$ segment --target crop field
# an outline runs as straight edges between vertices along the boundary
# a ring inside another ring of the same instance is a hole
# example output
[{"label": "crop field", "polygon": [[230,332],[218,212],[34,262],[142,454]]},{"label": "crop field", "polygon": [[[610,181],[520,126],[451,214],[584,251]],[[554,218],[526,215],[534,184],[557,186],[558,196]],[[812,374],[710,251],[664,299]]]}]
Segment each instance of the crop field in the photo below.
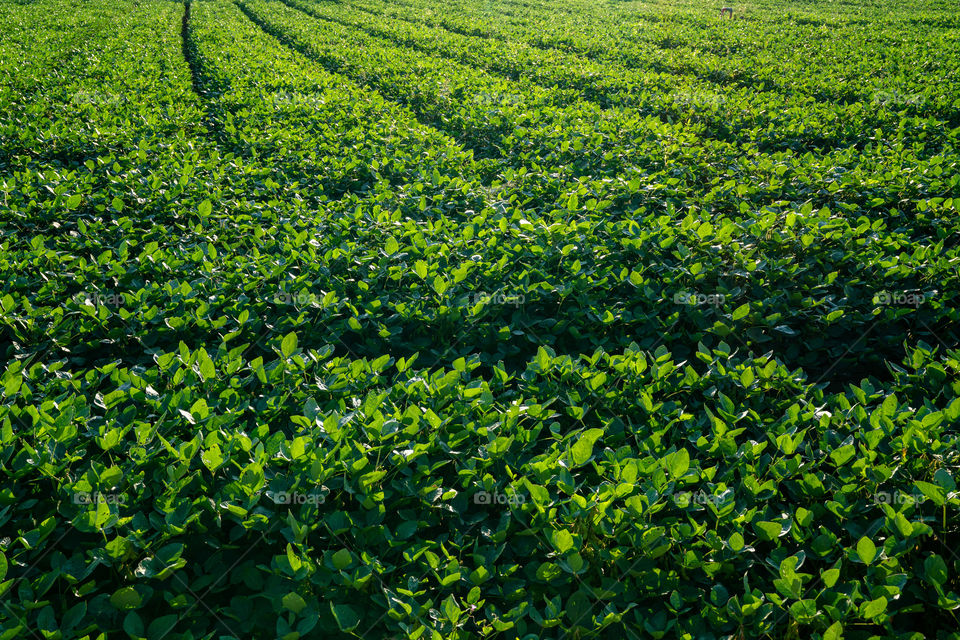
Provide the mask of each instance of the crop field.
[{"label": "crop field", "polygon": [[690,0],[0,0],[0,640],[455,639],[960,639],[960,13],[955,0],[758,0],[730,5]]}]

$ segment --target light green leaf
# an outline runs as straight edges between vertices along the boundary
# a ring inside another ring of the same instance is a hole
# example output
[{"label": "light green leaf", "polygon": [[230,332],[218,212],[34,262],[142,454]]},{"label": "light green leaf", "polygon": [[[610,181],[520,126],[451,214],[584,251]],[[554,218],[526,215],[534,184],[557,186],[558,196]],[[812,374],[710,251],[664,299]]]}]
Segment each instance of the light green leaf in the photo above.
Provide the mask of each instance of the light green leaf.
[{"label": "light green leaf", "polygon": [[295,614],[299,614],[307,605],[306,601],[297,592],[289,592],[282,599],[282,604],[284,608],[291,611]]},{"label": "light green leaf", "polygon": [[782,533],[782,526],[780,522],[766,521],[760,521],[755,524],[755,527],[759,536],[762,540],[769,541],[775,540]]},{"label": "light green leaf", "polygon": [[288,358],[294,353],[297,348],[298,341],[296,333],[290,332],[282,339],[281,346],[281,352],[284,358]]},{"label": "light green leaf", "polygon": [[886,597],[881,596],[863,605],[862,614],[866,619],[873,619],[883,614],[887,607],[888,603]]},{"label": "light green leaf", "polygon": [[333,554],[331,561],[337,570],[341,570],[350,566],[353,561],[352,553],[346,549],[342,549]]},{"label": "light green leaf", "polygon": [[417,260],[414,265],[414,271],[420,278],[425,280],[427,276],[428,272],[428,266],[426,262],[422,260]]},{"label": "light green leaf", "polygon": [[584,464],[592,457],[594,444],[603,434],[603,430],[595,428],[586,431],[581,435],[571,448],[571,454],[574,465],[579,466]]},{"label": "light green leaf", "polygon": [[110,598],[110,603],[116,608],[120,610],[128,610],[138,608],[142,602],[142,598],[134,587],[123,587],[114,592]]},{"label": "light green leaf", "polygon": [[857,553],[862,562],[868,565],[872,563],[877,553],[877,549],[873,541],[863,536],[858,542],[856,548]]},{"label": "light green leaf", "polygon": [[684,447],[677,451],[667,455],[664,459],[664,465],[666,469],[674,479],[682,477],[688,471],[690,464],[690,457],[689,453]]},{"label": "light green leaf", "polygon": [[836,583],[839,578],[840,574],[839,569],[834,568],[823,571],[821,575],[823,582],[828,588],[832,588]]},{"label": "light green leaf", "polygon": [[399,251],[399,244],[395,238],[391,236],[388,236],[385,242],[384,248],[386,253],[391,255]]},{"label": "light green leaf", "polygon": [[842,636],[843,628],[840,622],[833,622],[824,633],[823,640],[841,640]]},{"label": "light green leaf", "polygon": [[573,538],[569,531],[563,530],[555,530],[551,532],[551,541],[554,547],[559,553],[563,554],[574,546]]}]

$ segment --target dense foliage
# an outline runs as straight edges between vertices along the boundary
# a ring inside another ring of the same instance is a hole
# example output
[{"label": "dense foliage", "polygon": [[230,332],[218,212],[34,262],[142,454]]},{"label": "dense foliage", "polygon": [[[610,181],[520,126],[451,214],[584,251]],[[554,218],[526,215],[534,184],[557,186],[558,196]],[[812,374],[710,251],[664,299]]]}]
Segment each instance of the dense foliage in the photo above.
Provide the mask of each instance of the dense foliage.
[{"label": "dense foliage", "polygon": [[960,638],[960,357],[957,300],[960,293],[960,17],[948,1],[848,2],[761,0],[722,20],[713,5],[689,0],[0,0],[0,640],[19,638],[688,638]]}]

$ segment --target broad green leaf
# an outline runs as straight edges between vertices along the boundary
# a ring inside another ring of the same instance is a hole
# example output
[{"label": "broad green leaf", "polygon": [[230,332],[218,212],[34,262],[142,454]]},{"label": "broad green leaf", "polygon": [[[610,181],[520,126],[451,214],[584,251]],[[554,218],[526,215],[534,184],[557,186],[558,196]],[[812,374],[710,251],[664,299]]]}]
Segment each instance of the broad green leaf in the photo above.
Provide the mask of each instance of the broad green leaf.
[{"label": "broad green leaf", "polygon": [[887,607],[888,603],[886,597],[881,596],[864,604],[862,608],[862,615],[867,619],[873,619],[883,614]]},{"label": "broad green leaf", "polygon": [[111,604],[116,608],[122,610],[135,609],[139,607],[142,601],[142,598],[135,588],[129,586],[121,588],[114,592],[110,599]]},{"label": "broad green leaf", "polygon": [[738,552],[744,548],[745,544],[743,536],[738,532],[734,532],[730,537],[728,543],[732,551]]},{"label": "broad green leaf", "polygon": [[843,625],[839,622],[834,622],[828,627],[823,636],[823,640],[842,640],[843,636]]},{"label": "broad green leaf", "polygon": [[859,557],[862,562],[867,565],[871,564],[876,556],[877,549],[873,541],[863,536],[858,542],[856,546],[856,550]]},{"label": "broad green leaf", "polygon": [[293,612],[295,614],[299,614],[307,605],[306,601],[297,592],[291,592],[282,597],[282,606],[286,609]]},{"label": "broad green leaf", "polygon": [[584,464],[592,457],[594,444],[603,434],[603,430],[594,428],[596,429],[590,429],[582,433],[571,448],[571,454],[574,465],[579,466]]},{"label": "broad green leaf", "polygon": [[831,589],[837,582],[839,578],[840,574],[840,569],[832,568],[822,572],[821,577],[824,585]]},{"label": "broad green leaf", "polygon": [[551,532],[551,541],[555,549],[561,554],[562,554],[574,547],[574,541],[572,536],[568,530],[555,530]]},{"label": "broad green leaf", "polygon": [[684,447],[677,451],[667,455],[664,459],[664,466],[673,478],[680,478],[689,470],[690,464],[690,457],[689,453]]},{"label": "broad green leaf", "polygon": [[773,541],[782,533],[782,526],[779,522],[767,521],[761,521],[754,524],[759,537],[763,540],[768,541]]},{"label": "broad green leaf", "polygon": [[297,336],[294,332],[290,332],[282,339],[281,346],[281,352],[284,357],[288,358],[293,355],[297,348],[298,342]]},{"label": "broad green leaf", "polygon": [[942,557],[936,554],[932,554],[924,560],[924,577],[931,583],[941,587],[947,582],[948,576],[947,566]]},{"label": "broad green leaf", "polygon": [[346,549],[342,549],[333,554],[332,561],[337,570],[341,570],[347,568],[352,564],[353,560],[352,554]]},{"label": "broad green leaf", "polygon": [[331,602],[330,607],[338,626],[341,631],[347,633],[351,632],[357,628],[360,621],[360,617],[353,608],[349,605],[344,604],[336,605]]},{"label": "broad green leaf", "polygon": [[428,266],[426,262],[422,260],[417,260],[414,265],[414,271],[420,278],[425,280],[428,274]]}]

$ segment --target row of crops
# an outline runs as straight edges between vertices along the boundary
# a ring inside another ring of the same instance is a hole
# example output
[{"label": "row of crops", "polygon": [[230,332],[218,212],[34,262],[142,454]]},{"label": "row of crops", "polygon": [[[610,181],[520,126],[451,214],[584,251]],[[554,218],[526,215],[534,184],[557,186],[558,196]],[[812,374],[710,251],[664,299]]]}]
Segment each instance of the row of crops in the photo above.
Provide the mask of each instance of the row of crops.
[{"label": "row of crops", "polygon": [[949,2],[756,2],[721,22],[714,7],[690,0],[191,0],[0,0],[0,640],[19,638],[698,638],[958,638],[960,599],[958,266],[960,186],[960,22]]}]

